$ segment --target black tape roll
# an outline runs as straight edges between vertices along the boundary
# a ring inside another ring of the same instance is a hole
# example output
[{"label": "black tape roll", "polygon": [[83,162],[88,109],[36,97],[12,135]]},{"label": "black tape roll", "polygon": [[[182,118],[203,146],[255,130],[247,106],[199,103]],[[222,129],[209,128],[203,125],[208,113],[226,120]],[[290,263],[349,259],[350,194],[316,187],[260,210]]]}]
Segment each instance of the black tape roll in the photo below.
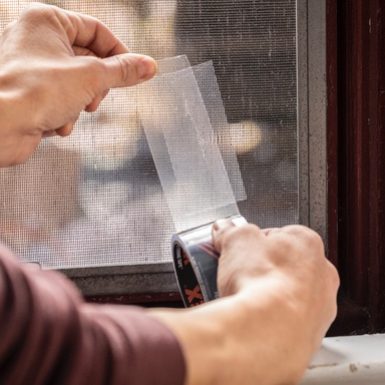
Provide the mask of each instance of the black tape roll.
[{"label": "black tape roll", "polygon": [[[199,227],[176,234],[172,238],[172,249],[174,268],[180,292],[184,303],[186,307],[192,307],[218,298],[217,281],[217,272],[219,255],[212,242],[211,232],[213,222]],[[229,218],[237,225],[246,223],[246,221],[240,214]]]}]

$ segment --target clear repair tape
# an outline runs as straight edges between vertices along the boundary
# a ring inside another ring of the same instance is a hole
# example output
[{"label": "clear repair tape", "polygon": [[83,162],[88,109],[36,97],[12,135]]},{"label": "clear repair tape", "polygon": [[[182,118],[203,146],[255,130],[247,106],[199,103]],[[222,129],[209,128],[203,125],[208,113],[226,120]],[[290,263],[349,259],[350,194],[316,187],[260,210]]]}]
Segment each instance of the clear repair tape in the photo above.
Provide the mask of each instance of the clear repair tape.
[{"label": "clear repair tape", "polygon": [[187,307],[195,306],[218,297],[217,281],[218,254],[213,246],[211,235],[212,224],[218,219],[231,218],[234,224],[239,225],[246,222],[239,212],[237,202],[246,199],[246,195],[235,151],[232,146],[230,132],[212,61],[191,67],[186,56],[175,57],[159,61],[159,75],[152,80],[139,86],[137,96],[138,110],[141,121],[175,227],[177,233],[172,236],[172,248],[174,267],[182,299]]}]

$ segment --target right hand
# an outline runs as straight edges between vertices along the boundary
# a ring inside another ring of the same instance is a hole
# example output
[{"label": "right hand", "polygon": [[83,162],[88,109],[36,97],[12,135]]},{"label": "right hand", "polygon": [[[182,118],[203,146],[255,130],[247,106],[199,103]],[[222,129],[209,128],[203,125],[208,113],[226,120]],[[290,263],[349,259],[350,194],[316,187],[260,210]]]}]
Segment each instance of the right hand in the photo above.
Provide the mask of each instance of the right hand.
[{"label": "right hand", "polygon": [[302,226],[288,226],[281,229],[262,230],[252,225],[236,227],[229,221],[216,222],[213,228],[213,241],[220,252],[218,286],[222,298],[188,310],[151,310],[152,314],[170,327],[181,343],[185,356],[187,371],[186,385],[236,384],[249,385],[262,384],[266,385],[289,384],[298,384],[312,357],[336,314],[336,295],[339,282],[337,271],[325,258],[322,241],[316,233]]},{"label": "right hand", "polygon": [[[336,269],[325,257],[323,242],[317,233],[303,226],[295,225],[280,228],[262,230],[253,225],[235,226],[229,221],[218,221],[213,227],[213,238],[215,246],[221,253],[218,275],[218,287],[221,296],[227,296],[242,292],[249,293],[251,298],[255,298],[254,291],[265,291],[267,296],[271,295],[280,297],[282,301],[290,305],[297,320],[297,324],[300,333],[305,334],[311,344],[310,349],[317,349],[336,315],[336,296],[339,284],[339,278]],[[277,314],[281,309],[277,308]]]}]

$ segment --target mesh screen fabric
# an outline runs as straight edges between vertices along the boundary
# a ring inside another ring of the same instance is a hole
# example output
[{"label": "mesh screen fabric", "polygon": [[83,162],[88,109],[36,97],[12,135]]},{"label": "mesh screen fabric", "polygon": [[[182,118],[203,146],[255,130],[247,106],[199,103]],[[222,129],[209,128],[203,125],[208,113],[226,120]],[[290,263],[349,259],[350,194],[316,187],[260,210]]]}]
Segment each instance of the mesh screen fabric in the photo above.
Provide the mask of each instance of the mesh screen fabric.
[{"label": "mesh screen fabric", "polygon": [[[217,0],[196,1],[182,0],[116,1],[59,0],[50,2],[61,7],[90,14],[104,21],[132,50],[163,58],[185,53],[193,65],[209,60],[213,61],[229,122],[228,132],[236,149],[248,199],[240,204],[241,213],[249,220],[263,226],[283,225],[298,221],[298,188],[296,64],[296,2],[292,0]],[[169,238],[174,228],[138,117],[134,90],[114,90],[97,113],[83,114],[71,138],[46,140],[27,164],[15,168],[0,170],[0,238],[27,261],[37,261],[48,267],[74,267],[165,262],[170,260]],[[0,3],[0,28],[13,20],[28,1],[5,0]]]}]

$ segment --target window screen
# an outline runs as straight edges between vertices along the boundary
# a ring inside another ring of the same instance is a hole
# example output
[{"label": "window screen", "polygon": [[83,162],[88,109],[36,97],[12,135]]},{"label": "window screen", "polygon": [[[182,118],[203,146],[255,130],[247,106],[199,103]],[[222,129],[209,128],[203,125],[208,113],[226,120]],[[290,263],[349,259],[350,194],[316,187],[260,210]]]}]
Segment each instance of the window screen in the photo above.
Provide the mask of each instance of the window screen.
[{"label": "window screen", "polygon": [[[240,204],[240,210],[247,219],[262,226],[280,226],[298,221],[298,155],[296,49],[296,0],[151,0],[101,1],[58,0],[49,3],[68,9],[93,15],[105,22],[133,51],[151,55],[158,59],[185,54],[192,65],[209,61],[213,62],[227,116],[232,143],[236,151],[248,199]],[[113,90],[96,113],[82,115],[72,136],[44,140],[31,160],[21,166],[0,170],[0,239],[26,261],[39,263],[46,268],[70,268],[113,265],[141,265],[167,262],[171,261],[170,242],[173,225],[137,111],[134,92],[129,89]],[[0,28],[10,22],[28,2],[5,0],[0,3]]]}]

